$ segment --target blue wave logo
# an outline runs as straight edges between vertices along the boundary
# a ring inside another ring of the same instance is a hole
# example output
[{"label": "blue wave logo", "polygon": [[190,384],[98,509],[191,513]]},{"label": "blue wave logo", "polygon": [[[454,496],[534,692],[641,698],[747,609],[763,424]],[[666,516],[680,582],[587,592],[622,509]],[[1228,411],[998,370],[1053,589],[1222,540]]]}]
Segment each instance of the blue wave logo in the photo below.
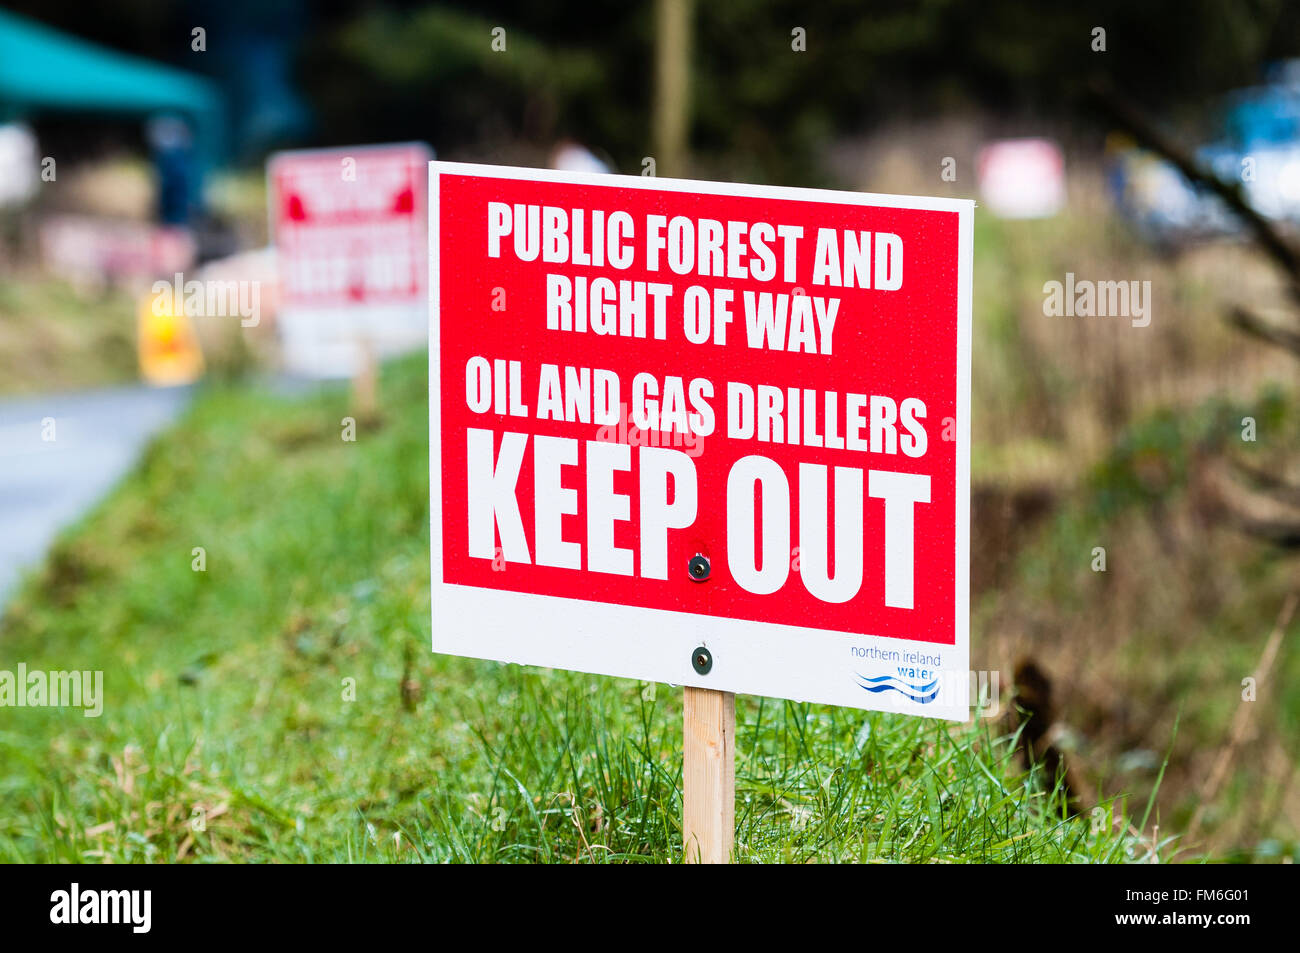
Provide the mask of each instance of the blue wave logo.
[{"label": "blue wave logo", "polygon": [[893,675],[883,675],[869,678],[857,673],[861,688],[872,693],[881,693],[892,690],[900,693],[913,702],[920,704],[928,704],[937,697],[939,681],[938,677],[927,684],[913,684]]}]

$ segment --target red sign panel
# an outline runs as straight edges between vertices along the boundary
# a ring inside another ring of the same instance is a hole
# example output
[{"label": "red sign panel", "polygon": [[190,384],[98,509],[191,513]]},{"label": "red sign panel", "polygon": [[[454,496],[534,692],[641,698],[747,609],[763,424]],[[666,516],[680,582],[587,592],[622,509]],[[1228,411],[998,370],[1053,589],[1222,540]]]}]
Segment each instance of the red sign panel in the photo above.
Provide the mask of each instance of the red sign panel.
[{"label": "red sign panel", "polygon": [[[963,718],[966,706],[971,203],[432,163],[431,449],[435,650],[726,689]],[[713,660],[705,673],[695,663],[701,645]]]},{"label": "red sign panel", "polygon": [[428,148],[420,144],[392,145],[279,153],[271,162],[268,173],[273,236],[280,259],[283,305],[291,308],[422,303],[425,292],[426,196]]}]

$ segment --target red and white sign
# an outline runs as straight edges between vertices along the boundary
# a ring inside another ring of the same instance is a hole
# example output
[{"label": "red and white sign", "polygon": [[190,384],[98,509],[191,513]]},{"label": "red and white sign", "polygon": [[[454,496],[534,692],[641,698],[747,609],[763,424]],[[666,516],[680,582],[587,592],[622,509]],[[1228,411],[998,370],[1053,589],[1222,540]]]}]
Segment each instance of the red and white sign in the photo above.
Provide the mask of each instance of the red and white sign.
[{"label": "red and white sign", "polygon": [[[734,691],[958,719],[967,718],[970,335],[973,202],[535,170],[435,162],[430,164],[430,379],[433,647],[441,652]],[[712,657],[706,673],[696,669],[700,646]]]},{"label": "red and white sign", "polygon": [[352,373],[359,344],[368,344],[381,354],[395,353],[423,344],[426,324],[427,164],[432,155],[428,147],[418,143],[287,152],[275,154],[267,167],[272,237],[278,255],[283,310],[281,320],[287,362],[295,369],[327,375]]}]

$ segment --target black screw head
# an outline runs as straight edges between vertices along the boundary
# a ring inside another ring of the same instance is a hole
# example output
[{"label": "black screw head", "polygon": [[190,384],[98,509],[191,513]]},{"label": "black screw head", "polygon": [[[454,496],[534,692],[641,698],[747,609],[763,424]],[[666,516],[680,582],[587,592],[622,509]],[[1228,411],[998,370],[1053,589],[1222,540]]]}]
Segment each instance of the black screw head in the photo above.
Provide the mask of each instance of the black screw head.
[{"label": "black screw head", "polygon": [[689,559],[688,568],[688,572],[692,580],[698,582],[706,581],[709,577],[711,572],[711,565],[709,560],[704,554],[698,553]]},{"label": "black screw head", "polygon": [[695,671],[700,675],[706,675],[710,672],[713,662],[712,655],[706,647],[701,646],[692,651],[692,664]]}]

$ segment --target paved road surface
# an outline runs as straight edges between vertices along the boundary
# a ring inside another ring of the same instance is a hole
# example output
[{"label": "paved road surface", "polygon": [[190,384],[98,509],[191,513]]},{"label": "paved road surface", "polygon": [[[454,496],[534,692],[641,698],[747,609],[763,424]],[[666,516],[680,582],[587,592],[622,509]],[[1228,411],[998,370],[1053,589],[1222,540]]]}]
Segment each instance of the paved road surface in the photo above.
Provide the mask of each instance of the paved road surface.
[{"label": "paved road surface", "polygon": [[[81,515],[127,473],[153,434],[170,422],[189,400],[189,388],[158,389],[142,386],[0,400],[0,604],[11,591],[25,570],[38,562],[60,529]],[[46,417],[54,421],[53,441],[42,439],[47,434]]]}]

